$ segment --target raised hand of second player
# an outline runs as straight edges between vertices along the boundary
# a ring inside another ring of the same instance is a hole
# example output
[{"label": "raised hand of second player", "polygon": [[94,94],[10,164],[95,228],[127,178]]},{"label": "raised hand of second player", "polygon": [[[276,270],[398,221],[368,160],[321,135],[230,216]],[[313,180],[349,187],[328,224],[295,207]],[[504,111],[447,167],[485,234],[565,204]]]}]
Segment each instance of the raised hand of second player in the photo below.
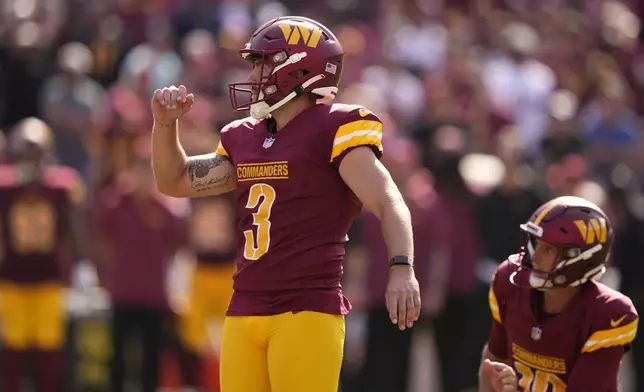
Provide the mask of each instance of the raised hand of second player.
[{"label": "raised hand of second player", "polygon": [[514,392],[518,391],[516,373],[512,367],[504,363],[491,361],[486,358],[483,364],[484,369],[488,374],[490,378],[492,389],[493,387],[494,392]]}]

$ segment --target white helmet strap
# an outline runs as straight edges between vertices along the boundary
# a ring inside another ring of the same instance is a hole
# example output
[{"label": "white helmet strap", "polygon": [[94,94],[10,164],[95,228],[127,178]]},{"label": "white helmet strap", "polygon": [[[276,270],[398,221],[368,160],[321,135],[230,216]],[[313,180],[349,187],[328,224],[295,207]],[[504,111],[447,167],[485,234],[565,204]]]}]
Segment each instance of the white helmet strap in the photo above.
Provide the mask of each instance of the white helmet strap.
[{"label": "white helmet strap", "polygon": [[[267,117],[270,113],[279,108],[297,96],[298,92],[294,90],[282,99],[274,104],[269,106],[269,104],[264,101],[259,102],[255,103],[250,106],[250,113],[253,118],[258,119],[262,119]],[[302,83],[301,88],[296,90],[303,90],[305,89],[314,83],[325,78],[325,74],[319,74]],[[260,92],[259,98],[263,98],[263,94],[264,93]]]}]

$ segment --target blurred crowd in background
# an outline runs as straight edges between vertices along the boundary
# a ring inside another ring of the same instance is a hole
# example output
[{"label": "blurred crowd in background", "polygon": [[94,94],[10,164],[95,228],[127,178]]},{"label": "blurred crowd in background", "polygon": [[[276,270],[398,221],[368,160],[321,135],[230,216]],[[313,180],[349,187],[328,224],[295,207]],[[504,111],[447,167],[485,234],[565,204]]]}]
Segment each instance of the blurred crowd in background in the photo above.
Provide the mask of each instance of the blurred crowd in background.
[{"label": "blurred crowd in background", "polygon": [[[251,68],[237,54],[257,25],[286,14],[311,17],[332,28],[345,49],[345,67],[338,102],[366,105],[385,122],[384,161],[407,200],[414,218],[417,272],[423,295],[423,316],[418,326],[402,333],[390,325],[384,305],[387,256],[376,217],[364,212],[351,231],[343,285],[355,308],[347,320],[346,358],[342,378],[342,392],[475,391],[477,367],[490,322],[487,295],[492,269],[524,244],[518,227],[543,201],[558,195],[578,195],[597,203],[609,214],[617,235],[608,282],[630,296],[640,310],[644,309],[644,155],[642,115],[644,111],[644,37],[641,31],[642,0],[187,0],[1,0],[0,7],[0,127],[6,135],[24,118],[40,118],[53,130],[56,161],[78,170],[85,184],[89,257],[75,265],[70,281],[65,391],[120,391],[139,384],[143,392],[191,386],[204,391],[216,391],[218,333],[230,292],[234,261],[235,217],[230,198],[222,197],[191,201],[165,198],[156,191],[149,163],[150,97],[156,88],[183,83],[197,98],[192,111],[180,121],[181,140],[188,154],[213,152],[222,125],[247,114],[234,112],[229,104],[228,83],[245,80]],[[631,356],[633,370],[626,391],[644,392],[644,338],[636,339]],[[432,336],[433,359],[423,362],[413,358],[425,358],[415,343],[424,332]]]}]

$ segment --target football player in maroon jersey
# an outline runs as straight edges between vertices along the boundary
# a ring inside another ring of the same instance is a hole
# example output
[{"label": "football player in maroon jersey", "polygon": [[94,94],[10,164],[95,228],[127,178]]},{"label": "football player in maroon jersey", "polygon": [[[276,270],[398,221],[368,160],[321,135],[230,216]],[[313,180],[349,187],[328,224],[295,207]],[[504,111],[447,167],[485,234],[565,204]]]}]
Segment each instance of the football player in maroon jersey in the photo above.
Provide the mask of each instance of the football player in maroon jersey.
[{"label": "football player in maroon jersey", "polygon": [[177,119],[189,110],[195,99],[184,86],[165,88],[154,92],[151,108],[155,119],[152,144],[154,173],[160,191],[174,197],[198,197],[235,191],[238,206],[240,243],[237,272],[234,276],[234,291],[224,324],[221,365],[221,387],[224,392],[249,391],[337,392],[344,340],[344,316],[351,306],[342,293],[340,282],[348,230],[363,204],[380,219],[389,254],[389,279],[386,301],[391,321],[401,329],[410,328],[420,314],[420,295],[413,267],[413,246],[409,211],[390,175],[381,163],[383,124],[374,113],[359,105],[328,104],[337,94],[343,68],[344,52],[335,35],[319,22],[301,17],[283,17],[269,21],[257,29],[239,54],[253,66],[247,82],[229,85],[234,109],[250,111],[251,116],[231,123],[222,130],[220,143],[212,154],[187,157],[178,141]]},{"label": "football player in maroon jersey", "polygon": [[[521,228],[527,235],[527,243],[520,253],[512,256],[497,268],[489,293],[489,303],[494,322],[483,355],[484,361],[504,362],[513,367],[518,375],[518,391],[614,392],[618,390],[618,370],[622,359],[636,335],[638,316],[630,298],[596,281],[604,272],[609,259],[613,237],[613,231],[607,215],[596,205],[578,197],[565,196],[554,199],[541,206]],[[479,374],[481,391],[498,390],[490,385],[489,365],[483,365]]]},{"label": "football player in maroon jersey", "polygon": [[4,343],[0,360],[0,383],[4,392],[19,392],[21,381],[30,367],[26,355],[33,353],[35,389],[39,391],[61,391],[64,372],[62,353],[66,332],[64,294],[69,272],[70,255],[75,261],[81,257],[75,252],[80,244],[78,221],[78,206],[84,199],[85,189],[76,171],[68,167],[54,165],[46,162],[52,151],[52,134],[48,126],[37,118],[27,118],[16,125],[9,135],[7,150],[9,164],[0,166],[0,233],[1,237],[0,288],[0,297],[2,304],[2,339]]}]

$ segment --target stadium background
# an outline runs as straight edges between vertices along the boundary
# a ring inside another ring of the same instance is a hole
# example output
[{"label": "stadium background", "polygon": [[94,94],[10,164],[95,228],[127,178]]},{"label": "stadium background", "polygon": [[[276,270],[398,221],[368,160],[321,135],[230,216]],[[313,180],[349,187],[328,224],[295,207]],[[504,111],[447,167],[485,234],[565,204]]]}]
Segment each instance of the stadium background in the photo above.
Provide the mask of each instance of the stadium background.
[{"label": "stadium background", "polygon": [[[155,88],[183,83],[198,97],[194,108],[181,122],[181,137],[189,153],[210,152],[216,145],[220,127],[240,115],[229,108],[227,83],[246,79],[249,70],[235,53],[259,24],[276,16],[293,14],[311,17],[331,27],[347,51],[339,102],[364,104],[382,117],[386,128],[385,161],[410,204],[415,217],[419,279],[426,297],[423,320],[410,332],[390,334],[395,328],[386,325],[383,294],[387,268],[375,218],[365,213],[351,231],[344,286],[355,307],[347,322],[347,340],[342,392],[376,390],[365,386],[379,374],[389,377],[396,367],[409,368],[409,391],[439,391],[440,373],[451,379],[444,391],[462,390],[475,375],[466,373],[467,363],[476,363],[488,329],[487,287],[492,268],[522,245],[517,226],[540,202],[557,195],[576,194],[596,202],[610,214],[617,233],[613,265],[605,281],[629,294],[639,308],[643,310],[644,199],[642,195],[644,80],[641,22],[643,1],[561,0],[280,0],[2,0],[0,30],[0,126],[6,134],[21,119],[33,116],[48,122],[54,133],[58,161],[80,171],[89,190],[85,210],[95,239],[106,229],[92,217],[104,210],[110,194],[135,187],[155,196],[174,220],[156,221],[148,214],[150,230],[172,225],[190,234],[186,227],[199,227],[200,238],[186,238],[173,261],[158,260],[164,274],[149,274],[141,260],[150,261],[149,248],[137,245],[136,230],[129,244],[114,245],[122,256],[107,263],[98,262],[108,250],[94,250],[90,259],[98,264],[98,274],[90,262],[79,263],[72,276],[69,299],[68,391],[107,391],[111,351],[110,315],[116,302],[139,308],[151,307],[164,313],[164,348],[159,357],[163,387],[177,387],[179,378],[177,321],[186,308],[193,267],[190,245],[200,241],[229,242],[231,230],[222,209],[196,224],[196,208],[187,201],[165,199],[155,194],[147,163],[151,117],[148,100]],[[624,391],[636,391],[634,373],[644,377],[642,349],[636,346],[624,369]],[[160,303],[138,303],[125,283],[115,284],[120,273],[164,298]],[[128,376],[135,385],[140,360],[135,337],[128,353]],[[229,284],[225,273],[201,283],[206,286]],[[216,378],[216,361],[208,360],[206,373]],[[212,342],[217,342],[217,320],[210,322]],[[165,286],[143,283],[162,279]],[[403,360],[411,346],[411,363]]]}]

